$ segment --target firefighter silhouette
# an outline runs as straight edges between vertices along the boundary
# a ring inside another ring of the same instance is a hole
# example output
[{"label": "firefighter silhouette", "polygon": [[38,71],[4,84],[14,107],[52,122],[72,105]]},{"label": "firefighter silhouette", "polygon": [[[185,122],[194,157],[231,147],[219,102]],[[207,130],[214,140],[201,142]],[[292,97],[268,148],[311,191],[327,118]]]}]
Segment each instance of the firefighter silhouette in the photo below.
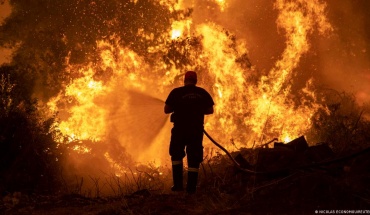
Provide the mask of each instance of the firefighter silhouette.
[{"label": "firefighter silhouette", "polygon": [[204,115],[212,114],[214,102],[209,93],[203,88],[196,86],[197,80],[197,74],[193,71],[189,71],[185,73],[184,82],[184,86],[173,89],[168,96],[165,102],[164,112],[167,114],[171,113],[171,122],[173,122],[173,127],[171,131],[171,137],[169,151],[171,158],[172,164],[173,184],[172,191],[183,191],[183,158],[187,155],[188,167],[188,178],[186,188],[187,193],[195,193],[197,184],[199,168],[200,163],[203,161],[203,148],[202,144],[203,140],[203,133]]}]

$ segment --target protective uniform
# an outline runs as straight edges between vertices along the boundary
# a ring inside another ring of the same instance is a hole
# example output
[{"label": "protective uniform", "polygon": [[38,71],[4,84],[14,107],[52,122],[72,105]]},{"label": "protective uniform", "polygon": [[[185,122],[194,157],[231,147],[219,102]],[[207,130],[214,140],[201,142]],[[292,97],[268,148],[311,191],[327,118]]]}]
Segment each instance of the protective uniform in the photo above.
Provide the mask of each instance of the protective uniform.
[{"label": "protective uniform", "polygon": [[[187,192],[192,193],[196,191],[197,180],[198,176],[199,166],[203,159],[203,148],[202,144],[203,138],[203,132],[204,116],[207,109],[211,108],[214,104],[212,98],[208,92],[202,88],[198,87],[193,84],[189,84],[172,90],[167,98],[165,104],[173,108],[173,112],[171,116],[171,121],[174,125],[171,131],[171,138],[169,152],[171,156],[172,164],[174,186],[171,189],[175,191],[183,190],[183,159],[187,154],[188,166],[188,179],[186,188]],[[185,80],[195,78],[195,83],[196,83],[196,72],[187,72],[185,75]]]}]

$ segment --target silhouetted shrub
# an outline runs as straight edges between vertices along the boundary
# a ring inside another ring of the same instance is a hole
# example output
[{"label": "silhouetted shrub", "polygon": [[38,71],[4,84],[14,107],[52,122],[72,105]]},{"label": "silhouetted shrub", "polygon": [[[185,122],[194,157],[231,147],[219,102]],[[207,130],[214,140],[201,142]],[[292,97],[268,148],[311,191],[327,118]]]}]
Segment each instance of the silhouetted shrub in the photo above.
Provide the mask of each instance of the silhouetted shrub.
[{"label": "silhouetted shrub", "polygon": [[21,79],[18,72],[15,68],[7,66],[0,67],[0,101],[1,105],[0,114],[0,186],[0,191],[44,191],[54,189],[58,183],[58,177],[59,165],[61,157],[61,150],[53,139],[55,132],[52,128],[53,118],[47,119],[43,119],[38,110],[38,104],[37,100],[31,98],[26,81]]},{"label": "silhouetted shrub", "polygon": [[366,105],[360,106],[356,101],[354,95],[343,92],[341,93],[334,91],[323,93],[326,109],[318,111],[313,118],[313,124],[310,136],[317,142],[327,142],[332,147],[334,151],[340,153],[348,151],[355,150],[368,146],[370,142],[370,123],[368,119],[366,119],[365,114],[368,114]]}]

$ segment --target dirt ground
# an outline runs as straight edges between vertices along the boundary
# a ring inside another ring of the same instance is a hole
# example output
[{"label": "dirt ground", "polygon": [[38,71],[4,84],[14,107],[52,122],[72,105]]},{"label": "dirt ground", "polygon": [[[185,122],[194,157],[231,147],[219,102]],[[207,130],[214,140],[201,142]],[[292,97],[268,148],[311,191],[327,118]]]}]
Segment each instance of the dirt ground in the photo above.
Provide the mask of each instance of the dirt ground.
[{"label": "dirt ground", "polygon": [[[201,171],[199,180],[197,193],[192,195],[181,192],[171,192],[168,186],[158,190],[141,189],[127,195],[110,197],[90,198],[83,195],[73,194],[50,194],[45,195],[32,193],[30,194],[18,192],[2,194],[0,201],[0,214],[19,215],[39,214],[56,215],[79,215],[83,214],[100,215],[139,214],[216,214],[220,215],[233,214],[357,214],[370,214],[370,151],[357,156],[352,156],[348,159],[337,159],[324,165],[315,165],[308,168],[297,168],[266,175],[247,174],[234,168],[226,158],[220,158],[218,164],[213,164],[211,171]],[[280,163],[284,163],[287,154],[278,152]],[[270,160],[266,160],[268,168],[274,168],[277,163]],[[273,160],[278,158],[269,155]],[[278,164],[277,168],[281,168]]]},{"label": "dirt ground", "polygon": [[[225,214],[314,214],[318,211],[335,211],[350,212],[356,210],[361,210],[363,214],[370,214],[370,187],[364,188],[369,182],[368,178],[349,177],[341,178],[322,172],[310,172],[296,173],[277,180],[269,180],[259,184],[252,189],[241,192],[231,189],[223,193],[218,189],[199,187],[198,192],[192,196],[182,192],[175,192],[160,193],[143,189],[127,196],[111,198],[88,198],[78,195],[50,196],[32,195],[28,196],[17,192],[2,198],[0,209],[3,214],[27,215],[31,214],[64,215],[85,214],[98,215],[131,214]],[[239,186],[241,191],[243,186]]]}]

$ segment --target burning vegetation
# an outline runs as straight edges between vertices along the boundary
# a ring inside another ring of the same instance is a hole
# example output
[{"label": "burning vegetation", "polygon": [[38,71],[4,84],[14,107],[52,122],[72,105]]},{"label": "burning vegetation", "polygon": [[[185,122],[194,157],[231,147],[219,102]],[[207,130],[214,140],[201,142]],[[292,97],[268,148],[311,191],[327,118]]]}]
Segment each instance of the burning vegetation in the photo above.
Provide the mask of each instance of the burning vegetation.
[{"label": "burning vegetation", "polygon": [[[206,118],[205,130],[237,158],[241,166],[256,173],[260,165],[269,165],[279,161],[287,163],[277,170],[289,169],[288,172],[264,176],[245,174],[229,168],[232,164],[208,139],[204,141],[205,160],[202,165],[203,170],[201,186],[210,194],[215,202],[225,197],[227,201],[222,204],[209,206],[214,211],[252,202],[254,194],[265,199],[265,195],[257,192],[270,185],[271,180],[275,183],[285,179],[306,185],[316,193],[320,184],[316,171],[307,177],[315,179],[313,184],[301,180],[296,171],[291,172],[291,163],[301,163],[298,169],[324,159],[313,160],[299,160],[293,152],[284,151],[289,142],[303,135],[309,146],[324,145],[337,156],[345,156],[368,147],[370,137],[369,110],[366,103],[359,103],[358,96],[328,88],[309,70],[323,72],[318,57],[322,51],[317,46],[328,38],[338,38],[337,22],[333,22],[326,3],[319,0],[279,0],[260,3],[259,10],[265,6],[274,28],[267,31],[277,39],[270,52],[279,53],[263,66],[248,48],[257,38],[248,39],[248,30],[238,31],[226,20],[218,20],[237,10],[240,1],[211,0],[207,1],[137,0],[91,0],[35,1],[2,1],[11,6],[11,12],[0,27],[0,46],[13,50],[11,61],[0,66],[0,125],[1,191],[5,193],[21,192],[60,192],[62,187],[69,193],[91,197],[131,195],[136,196],[151,196],[151,192],[163,193],[169,187],[168,150],[170,122],[163,112],[164,98],[172,88],[181,85],[185,70],[196,70],[199,76],[198,84],[212,94],[215,102],[215,114]],[[349,171],[354,167],[346,162],[327,169],[350,175],[354,183],[359,174]],[[276,145],[282,144],[283,150],[270,152],[265,142],[278,138]],[[343,178],[338,179],[329,174],[324,184],[343,183]],[[370,192],[367,188],[364,193],[356,192],[368,205]],[[368,159],[363,166],[363,177],[369,178]],[[311,152],[310,156],[327,156],[323,151]],[[249,204],[248,209],[253,209],[257,204]],[[292,194],[287,196],[305,201]],[[246,10],[253,10],[251,6],[245,6]],[[370,69],[368,62],[362,67]],[[277,152],[279,156],[269,160]],[[290,187],[282,181],[282,187]],[[358,186],[366,189],[365,183]]]}]

